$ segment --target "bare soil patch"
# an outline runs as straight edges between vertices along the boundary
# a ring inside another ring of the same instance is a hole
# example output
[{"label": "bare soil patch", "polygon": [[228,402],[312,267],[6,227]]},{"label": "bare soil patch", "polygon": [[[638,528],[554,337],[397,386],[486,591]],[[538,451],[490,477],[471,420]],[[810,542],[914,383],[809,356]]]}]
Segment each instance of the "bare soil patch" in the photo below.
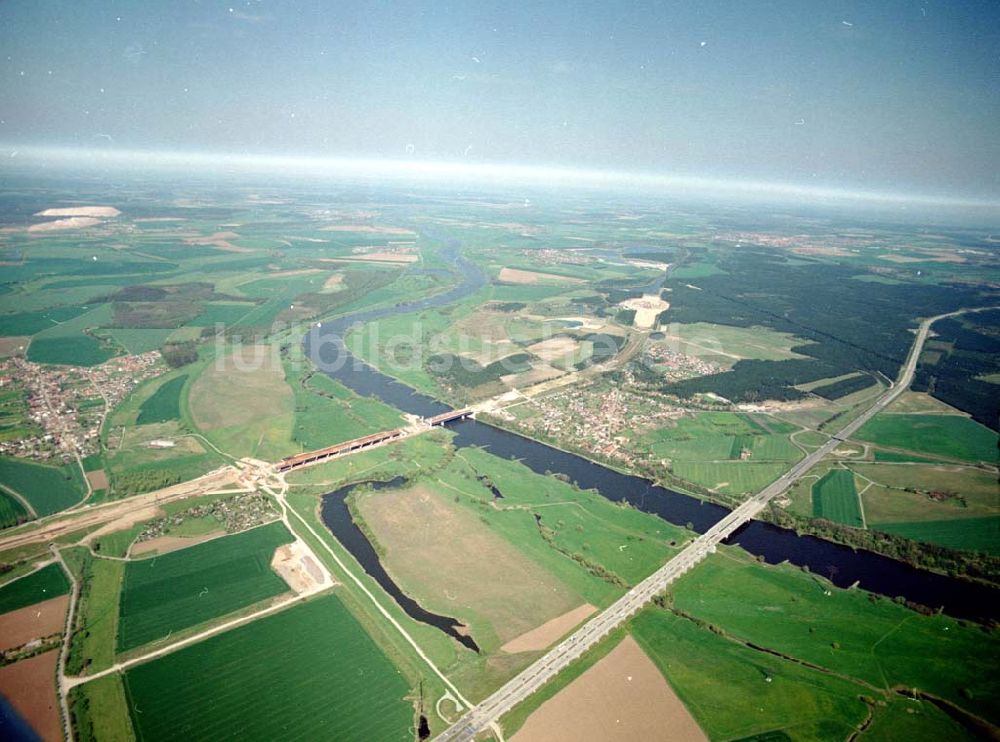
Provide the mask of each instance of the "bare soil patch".
[{"label": "bare soil patch", "polygon": [[559,579],[537,564],[485,524],[472,512],[452,499],[453,492],[442,488],[439,493],[426,484],[407,489],[374,493],[358,499],[358,509],[385,552],[384,561],[389,572],[402,588],[425,608],[461,619],[476,616],[488,621],[501,642],[506,642],[581,604],[582,598]]},{"label": "bare soil patch", "polygon": [[84,206],[80,207],[50,208],[36,213],[35,216],[48,217],[72,217],[77,216],[106,218],[119,216],[122,213],[116,208],[108,206]]},{"label": "bare soil patch", "polygon": [[544,360],[549,361],[561,358],[577,351],[579,347],[579,342],[573,338],[566,336],[558,336],[531,345],[526,350]]},{"label": "bare soil patch", "polygon": [[502,646],[501,651],[508,653],[513,653],[544,650],[563,636],[597,610],[595,606],[586,603],[570,611],[550,620],[534,629],[518,637]]},{"label": "bare soil patch", "polygon": [[535,284],[542,280],[566,283],[584,283],[581,279],[548,273],[504,267],[499,274],[499,280],[510,283],[523,284]]},{"label": "bare soil patch", "polygon": [[19,714],[43,740],[62,740],[62,728],[55,685],[58,650],[53,650],[0,668],[0,693],[6,698]]},{"label": "bare soil patch", "polygon": [[160,536],[133,544],[129,552],[129,557],[138,557],[153,554],[160,555],[187,547],[225,535],[225,532],[220,530],[192,537]]},{"label": "bare soil patch", "polygon": [[70,595],[64,595],[0,615],[0,651],[19,647],[31,641],[62,632]]},{"label": "bare soil patch", "polygon": [[26,336],[12,336],[10,337],[4,337],[0,338],[0,358],[6,358],[23,352],[27,347],[30,338]]},{"label": "bare soil patch", "polygon": [[163,516],[164,512],[157,506],[153,505],[130,512],[109,522],[87,535],[83,542],[88,544],[108,534],[129,529],[141,522]]},{"label": "bare soil patch", "polygon": [[690,742],[708,739],[656,667],[632,637],[628,636],[606,656],[533,712],[519,731],[511,738],[511,742],[575,742],[582,739],[592,739],[604,742],[631,742],[635,740],[655,740],[663,742]]},{"label": "bare soil patch", "polygon": [[540,364],[536,363],[531,369],[526,372],[502,376],[500,380],[508,386],[515,387],[526,387],[564,375],[564,372],[547,364]]},{"label": "bare soil patch", "polygon": [[331,275],[325,282],[322,288],[322,293],[332,293],[341,289],[344,281],[344,274],[339,272]]},{"label": "bare soil patch", "polygon": [[100,224],[101,220],[97,218],[77,216],[36,224],[30,225],[27,232],[44,232],[84,228]]},{"label": "bare soil patch", "polygon": [[332,584],[332,578],[327,574],[306,544],[299,539],[290,544],[279,547],[275,552],[271,562],[271,566],[297,594],[312,592]]},{"label": "bare soil patch", "polygon": [[107,474],[103,469],[94,471],[87,472],[86,477],[91,486],[94,490],[107,489],[109,485]]}]

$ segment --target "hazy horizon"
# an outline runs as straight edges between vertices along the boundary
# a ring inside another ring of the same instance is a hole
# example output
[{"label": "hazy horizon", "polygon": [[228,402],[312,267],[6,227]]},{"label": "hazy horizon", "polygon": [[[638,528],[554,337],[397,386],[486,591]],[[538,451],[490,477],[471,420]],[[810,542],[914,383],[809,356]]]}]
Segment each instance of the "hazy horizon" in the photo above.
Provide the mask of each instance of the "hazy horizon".
[{"label": "hazy horizon", "polygon": [[1000,7],[990,3],[937,4],[921,1],[799,3],[788,0],[742,6],[654,3],[619,8],[598,4],[395,3],[390,5],[269,2],[140,4],[83,2],[39,4],[15,0],[0,5],[0,41],[6,51],[0,73],[0,143],[7,155],[51,148],[117,153],[170,152],[203,155],[449,163],[448,168],[537,168],[636,175],[690,183],[698,181],[854,194],[995,204],[1000,202],[1000,89]]}]

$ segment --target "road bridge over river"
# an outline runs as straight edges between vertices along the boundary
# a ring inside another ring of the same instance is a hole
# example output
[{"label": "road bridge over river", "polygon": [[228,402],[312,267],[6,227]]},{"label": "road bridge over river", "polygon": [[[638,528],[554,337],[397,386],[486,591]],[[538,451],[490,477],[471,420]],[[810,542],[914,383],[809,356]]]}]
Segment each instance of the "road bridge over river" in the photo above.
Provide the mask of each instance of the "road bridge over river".
[{"label": "road bridge over river", "polygon": [[506,713],[529,697],[666,589],[668,585],[684,574],[715,550],[717,546],[764,509],[773,499],[783,493],[799,478],[833,451],[868,421],[898,398],[911,384],[919,357],[933,321],[961,313],[961,311],[937,316],[923,321],[920,325],[906,361],[896,382],[867,409],[819,448],[801,460],[786,474],[730,512],[708,530],[693,541],[678,554],[530,666],[472,709],[456,723],[436,738],[439,742],[469,741],[495,724]]}]

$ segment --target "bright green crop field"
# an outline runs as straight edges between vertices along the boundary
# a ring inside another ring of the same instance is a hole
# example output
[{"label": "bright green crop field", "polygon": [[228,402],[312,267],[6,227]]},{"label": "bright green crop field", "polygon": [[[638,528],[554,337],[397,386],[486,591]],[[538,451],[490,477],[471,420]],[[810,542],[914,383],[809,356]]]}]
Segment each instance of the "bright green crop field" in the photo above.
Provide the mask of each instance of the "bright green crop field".
[{"label": "bright green crop field", "polygon": [[[1000,685],[995,674],[995,659],[1000,649],[1000,640],[994,632],[942,615],[924,616],[887,599],[876,599],[863,590],[842,590],[791,566],[762,566],[740,550],[725,548],[676,583],[673,589],[674,605],[684,613],[722,629],[731,640],[750,643],[826,669],[843,677],[853,678],[889,694],[894,687],[919,688],[997,723],[1000,718]],[[769,661],[763,653],[757,652],[761,662]],[[706,628],[697,630],[714,637]]]},{"label": "bright green crop field", "polygon": [[413,741],[413,708],[404,698],[411,688],[336,596],[328,595],[270,616],[131,669],[125,675],[125,687],[138,740],[301,739]]},{"label": "bright green crop field", "polygon": [[814,517],[821,518],[854,527],[863,527],[863,522],[859,500],[855,485],[853,472],[845,469],[832,469],[812,486],[813,510]]},{"label": "bright green crop field", "polygon": [[294,540],[283,523],[275,522],[246,532],[210,541],[161,556],[129,562],[126,568],[121,597],[117,647],[122,651],[130,649],[285,592],[288,585],[269,567],[275,548]]},{"label": "bright green crop field", "polygon": [[164,422],[171,420],[179,419],[181,413],[180,408],[180,399],[182,391],[188,375],[182,375],[169,380],[160,386],[153,395],[147,398],[140,407],[136,424],[142,424]]},{"label": "bright green crop field", "polygon": [[857,438],[885,446],[972,462],[981,461],[996,464],[998,459],[997,433],[964,416],[955,415],[889,414],[880,414],[864,425],[856,434]]},{"label": "bright green crop field", "polygon": [[56,467],[9,457],[0,457],[0,481],[22,495],[32,506],[39,516],[45,516],[65,509],[79,502],[83,495],[82,476],[75,466]]},{"label": "bright green crop field", "polygon": [[0,490],[0,528],[6,528],[17,524],[29,518],[27,511],[21,502]]},{"label": "bright green crop field", "polygon": [[57,564],[51,564],[43,568],[1,587],[0,588],[0,613],[4,613],[66,594],[69,590],[69,583],[61,567]]},{"label": "bright green crop field", "polygon": [[877,526],[879,530],[923,542],[936,544],[959,550],[978,551],[1000,556],[1000,518],[994,517],[967,518],[911,522],[885,523]]}]

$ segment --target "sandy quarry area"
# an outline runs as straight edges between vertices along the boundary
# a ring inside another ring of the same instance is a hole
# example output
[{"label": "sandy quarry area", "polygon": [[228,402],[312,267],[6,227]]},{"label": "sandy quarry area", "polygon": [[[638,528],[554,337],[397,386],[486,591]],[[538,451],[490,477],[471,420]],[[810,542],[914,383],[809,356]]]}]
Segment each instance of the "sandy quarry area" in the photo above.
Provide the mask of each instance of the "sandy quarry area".
[{"label": "sandy quarry area", "polygon": [[631,299],[621,302],[618,306],[636,311],[634,325],[641,329],[649,329],[653,328],[660,313],[669,309],[670,304],[654,294],[648,294],[639,298]]},{"label": "sandy quarry area", "polygon": [[55,684],[58,650],[52,650],[41,654],[0,668],[0,693],[7,699],[17,712],[32,728],[42,740],[63,740],[62,727]]},{"label": "sandy quarry area", "polygon": [[33,640],[61,633],[64,626],[65,617],[69,602],[69,595],[63,595],[0,615],[0,651],[22,646]]},{"label": "sandy quarry area", "polygon": [[416,234],[413,230],[397,227],[385,227],[366,225],[335,225],[331,226],[322,227],[320,231],[361,233],[388,235],[401,235],[412,236]]},{"label": "sandy quarry area", "polygon": [[28,232],[34,233],[84,228],[96,225],[101,223],[100,219],[92,217],[75,216],[32,225],[28,227]]},{"label": "sandy quarry area", "polygon": [[506,643],[501,647],[501,651],[508,653],[513,653],[544,650],[563,636],[597,610],[595,606],[586,603],[570,611],[554,618]]},{"label": "sandy quarry area", "polygon": [[513,742],[575,742],[582,739],[597,739],[607,742],[631,742],[635,740],[654,740],[662,742],[690,742],[708,739],[654,664],[632,637],[628,636],[611,652],[532,713],[519,731],[509,739]]},{"label": "sandy quarry area", "polygon": [[271,566],[297,594],[312,592],[330,586],[333,582],[332,578],[306,544],[299,539],[290,544],[279,547],[272,558]]},{"label": "sandy quarry area", "polygon": [[107,218],[120,216],[121,212],[116,208],[108,206],[84,206],[82,207],[50,208],[36,213],[35,216],[48,217],[88,217]]},{"label": "sandy quarry area", "polygon": [[542,280],[554,281],[566,283],[583,283],[582,279],[541,272],[523,270],[519,269],[504,267],[499,274],[499,280],[510,283],[521,284],[535,284]]}]

